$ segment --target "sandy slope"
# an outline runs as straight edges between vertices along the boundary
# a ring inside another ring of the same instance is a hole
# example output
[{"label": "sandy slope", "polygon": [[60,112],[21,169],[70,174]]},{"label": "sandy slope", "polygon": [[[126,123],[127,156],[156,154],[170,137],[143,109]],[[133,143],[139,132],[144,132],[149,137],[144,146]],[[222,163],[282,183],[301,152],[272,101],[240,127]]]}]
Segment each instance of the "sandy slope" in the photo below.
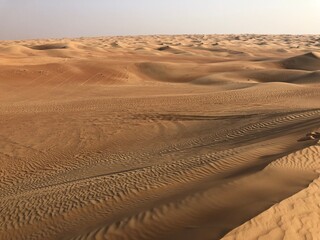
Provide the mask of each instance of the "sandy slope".
[{"label": "sandy slope", "polygon": [[221,239],[285,239],[317,238],[319,234],[319,148],[318,144],[320,121],[320,36],[268,36],[240,35],[196,36],[152,36],[38,40],[0,42],[0,239]]},{"label": "sandy slope", "polygon": [[[317,178],[305,189],[276,205],[234,230],[222,239],[228,240],[235,239],[315,239],[319,239],[320,233],[320,209],[319,205],[320,199],[320,178]],[[307,169],[316,170],[320,174],[320,145],[307,148],[289,155],[271,164],[270,167],[278,167],[293,168],[299,171]]]}]

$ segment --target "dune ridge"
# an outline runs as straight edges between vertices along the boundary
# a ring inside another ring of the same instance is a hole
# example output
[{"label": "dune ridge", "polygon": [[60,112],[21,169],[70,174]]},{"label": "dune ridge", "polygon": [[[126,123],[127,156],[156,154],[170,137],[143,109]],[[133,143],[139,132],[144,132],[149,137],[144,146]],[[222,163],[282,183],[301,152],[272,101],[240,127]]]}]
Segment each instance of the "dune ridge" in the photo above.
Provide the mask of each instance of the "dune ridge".
[{"label": "dune ridge", "polygon": [[[235,239],[255,239],[259,238],[264,239],[286,239],[284,238],[299,239],[308,238],[313,239],[317,239],[320,233],[319,228],[319,202],[320,198],[319,185],[320,178],[318,177],[306,188],[289,198],[282,201],[234,230],[222,239],[228,240]],[[276,167],[300,169],[309,169],[320,174],[320,165],[319,161],[320,155],[320,149],[319,144],[308,148],[285,157],[284,161],[279,160],[273,163],[270,167]]]}]

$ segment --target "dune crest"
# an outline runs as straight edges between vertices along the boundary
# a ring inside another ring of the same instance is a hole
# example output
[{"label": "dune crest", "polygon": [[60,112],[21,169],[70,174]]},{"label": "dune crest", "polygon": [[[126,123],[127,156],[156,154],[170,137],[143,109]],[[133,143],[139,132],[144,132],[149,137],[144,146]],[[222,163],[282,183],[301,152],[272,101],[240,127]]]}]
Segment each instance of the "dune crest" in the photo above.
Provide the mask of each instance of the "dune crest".
[{"label": "dune crest", "polygon": [[320,54],[315,52],[311,52],[298,56],[294,56],[296,57],[289,58],[283,61],[282,62],[285,68],[292,69],[304,70],[311,71],[315,71],[320,70]]},{"label": "dune crest", "polygon": [[[320,211],[319,207],[320,195],[320,177],[312,182],[309,186],[298,193],[274,206],[246,223],[235,229],[222,239],[225,240],[235,240],[246,239],[251,240],[260,238],[271,239],[283,239],[284,237],[294,239],[305,239],[303,238],[317,239],[320,233],[319,226],[319,217]],[[289,168],[293,167],[296,169],[309,169],[315,171],[320,175],[320,145],[316,145],[287,156],[291,159],[284,162],[279,161],[275,162],[274,166],[278,165],[284,168]]]}]

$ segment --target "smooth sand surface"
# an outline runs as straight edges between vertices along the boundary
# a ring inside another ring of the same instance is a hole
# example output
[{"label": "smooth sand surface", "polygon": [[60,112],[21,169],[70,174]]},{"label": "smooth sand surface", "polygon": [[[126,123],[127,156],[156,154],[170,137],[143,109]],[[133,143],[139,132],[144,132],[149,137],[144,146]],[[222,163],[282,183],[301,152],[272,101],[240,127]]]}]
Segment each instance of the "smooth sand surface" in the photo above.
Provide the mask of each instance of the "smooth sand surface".
[{"label": "smooth sand surface", "polygon": [[182,35],[178,36],[151,36],[37,40],[0,41],[0,239],[63,239],[109,239],[113,240],[132,239],[142,240],[217,239],[319,239],[320,219],[319,195],[320,153],[320,36],[216,35]]}]

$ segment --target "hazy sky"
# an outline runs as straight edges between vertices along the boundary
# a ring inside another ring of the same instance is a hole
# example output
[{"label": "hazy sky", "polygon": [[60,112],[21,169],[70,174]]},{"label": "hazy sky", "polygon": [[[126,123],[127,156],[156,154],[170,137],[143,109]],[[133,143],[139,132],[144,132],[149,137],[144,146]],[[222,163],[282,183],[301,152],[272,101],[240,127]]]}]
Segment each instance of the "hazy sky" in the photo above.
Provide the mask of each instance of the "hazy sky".
[{"label": "hazy sky", "polygon": [[0,0],[0,39],[14,39],[87,36],[120,35],[161,34],[206,33],[265,33],[320,34],[320,0]]}]

